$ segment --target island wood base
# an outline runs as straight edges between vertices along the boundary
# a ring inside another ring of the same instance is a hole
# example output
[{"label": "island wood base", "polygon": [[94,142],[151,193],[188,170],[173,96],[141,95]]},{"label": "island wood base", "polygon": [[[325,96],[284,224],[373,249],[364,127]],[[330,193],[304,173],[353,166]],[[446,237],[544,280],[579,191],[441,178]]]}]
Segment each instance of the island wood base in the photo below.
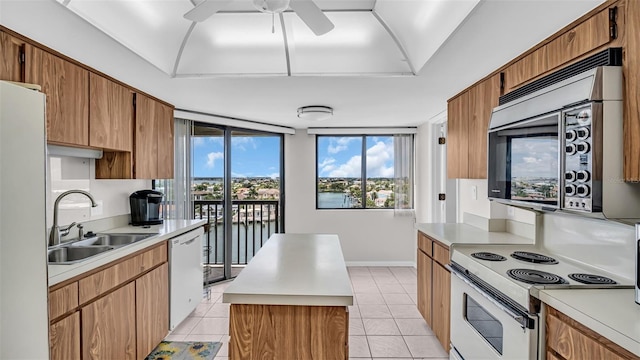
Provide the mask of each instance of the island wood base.
[{"label": "island wood base", "polygon": [[247,360],[251,359],[270,360],[298,360],[302,359],[333,360],[343,360],[348,359],[348,333],[349,321],[348,306],[307,306],[231,304],[230,309],[230,328],[229,355],[231,360]]}]

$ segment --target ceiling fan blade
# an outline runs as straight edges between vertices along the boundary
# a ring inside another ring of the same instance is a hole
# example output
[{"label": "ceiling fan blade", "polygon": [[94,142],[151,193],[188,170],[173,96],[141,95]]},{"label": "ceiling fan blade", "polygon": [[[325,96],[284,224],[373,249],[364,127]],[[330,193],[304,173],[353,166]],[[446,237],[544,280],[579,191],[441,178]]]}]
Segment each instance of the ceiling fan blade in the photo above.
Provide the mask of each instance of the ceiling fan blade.
[{"label": "ceiling fan blade", "polygon": [[184,14],[184,18],[193,21],[197,22],[201,22],[207,19],[211,16],[225,7],[234,0],[204,0],[196,6],[191,10]]},{"label": "ceiling fan blade", "polygon": [[334,25],[316,4],[310,0],[291,0],[289,6],[312,31],[317,35],[322,35],[330,31],[334,28]]}]

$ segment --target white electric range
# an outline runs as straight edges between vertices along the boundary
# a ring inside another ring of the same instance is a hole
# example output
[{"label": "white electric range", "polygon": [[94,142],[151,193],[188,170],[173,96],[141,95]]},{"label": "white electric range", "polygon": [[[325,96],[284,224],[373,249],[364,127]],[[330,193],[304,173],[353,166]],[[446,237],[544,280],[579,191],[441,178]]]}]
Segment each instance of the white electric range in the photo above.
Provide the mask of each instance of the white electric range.
[{"label": "white electric range", "polygon": [[634,287],[634,281],[597,269],[577,260],[555,255],[539,246],[531,245],[457,245],[452,248],[451,263],[451,345],[450,358],[455,359],[543,359],[542,342],[544,325],[540,310],[540,302],[537,297],[540,290],[550,288],[589,288]]}]

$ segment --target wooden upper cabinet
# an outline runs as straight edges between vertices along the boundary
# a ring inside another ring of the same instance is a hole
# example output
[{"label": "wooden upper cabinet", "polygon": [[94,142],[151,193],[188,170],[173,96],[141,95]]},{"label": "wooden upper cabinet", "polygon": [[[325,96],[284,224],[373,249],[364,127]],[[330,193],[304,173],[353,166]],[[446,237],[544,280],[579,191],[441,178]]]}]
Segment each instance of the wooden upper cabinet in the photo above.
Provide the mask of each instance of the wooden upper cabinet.
[{"label": "wooden upper cabinet", "polygon": [[576,60],[593,51],[602,48],[613,40],[610,33],[609,8],[606,8],[563,32],[552,40],[536,49],[505,69],[505,92],[509,92],[517,88],[530,80],[556,70],[562,66]]},{"label": "wooden upper cabinet", "polygon": [[134,155],[135,177],[141,179],[152,179],[157,178],[158,172],[158,163],[157,159],[158,147],[157,136],[158,138],[158,120],[159,112],[155,101],[141,94],[136,94],[135,127],[135,150]]},{"label": "wooden upper cabinet", "polygon": [[0,80],[5,80],[19,82],[24,82],[25,80],[24,54],[25,48],[25,42],[6,33],[7,32],[0,31]]},{"label": "wooden upper cabinet", "polygon": [[468,142],[469,130],[468,126],[469,122],[469,92],[465,92],[448,102],[447,131],[447,178],[468,178]]},{"label": "wooden upper cabinet", "polygon": [[162,109],[162,113],[158,120],[158,178],[163,179],[169,179],[174,177],[174,111],[173,107],[158,103],[159,107]]},{"label": "wooden upper cabinet", "polygon": [[27,44],[26,56],[29,60],[26,72],[26,82],[42,85],[42,92],[46,94],[47,102],[46,112],[47,126],[47,142],[84,146],[89,146],[89,72],[82,68],[68,61]]},{"label": "wooden upper cabinet", "polygon": [[127,88],[110,80],[90,72],[90,104],[89,108],[90,130],[89,145],[93,147],[98,147],[111,150],[132,152],[133,144],[133,93]]},{"label": "wooden upper cabinet", "polygon": [[627,18],[625,60],[623,63],[623,71],[625,75],[625,90],[623,130],[624,136],[624,177],[626,181],[640,182],[640,1],[627,1]]},{"label": "wooden upper cabinet", "polygon": [[135,178],[144,179],[173,178],[173,171],[174,165],[173,161],[174,145],[173,139],[174,135],[173,116],[173,108],[141,94],[136,94],[135,159]]},{"label": "wooden upper cabinet", "polygon": [[496,74],[490,78],[480,83],[469,90],[469,109],[468,162],[468,178],[475,179],[487,179],[487,133],[493,108],[498,106],[500,91],[500,75]]}]

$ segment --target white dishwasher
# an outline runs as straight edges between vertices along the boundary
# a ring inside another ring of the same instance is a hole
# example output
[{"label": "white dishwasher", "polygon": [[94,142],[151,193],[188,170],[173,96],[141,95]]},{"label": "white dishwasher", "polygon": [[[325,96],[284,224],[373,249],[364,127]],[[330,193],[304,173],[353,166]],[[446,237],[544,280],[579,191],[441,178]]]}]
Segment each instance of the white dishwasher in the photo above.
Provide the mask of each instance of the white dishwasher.
[{"label": "white dishwasher", "polygon": [[204,233],[203,226],[199,228],[173,238],[169,240],[170,248],[169,256],[170,274],[170,297],[169,301],[170,307],[170,330],[172,330],[184,320],[196,307],[201,302],[203,293],[202,245],[202,234]]}]

